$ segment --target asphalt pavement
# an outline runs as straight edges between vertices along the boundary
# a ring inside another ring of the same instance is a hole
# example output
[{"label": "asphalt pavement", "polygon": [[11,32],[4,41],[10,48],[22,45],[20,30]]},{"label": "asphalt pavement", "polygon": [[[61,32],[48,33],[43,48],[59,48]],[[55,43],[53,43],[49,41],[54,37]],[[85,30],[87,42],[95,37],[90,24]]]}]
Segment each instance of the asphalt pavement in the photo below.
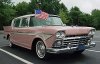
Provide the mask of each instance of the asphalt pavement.
[{"label": "asphalt pavement", "polygon": [[17,47],[11,48],[7,45],[9,45],[9,42],[3,38],[4,34],[3,36],[3,32],[0,32],[0,64],[100,64],[100,31],[96,31],[96,33],[94,37],[94,42],[96,42],[96,47],[94,48],[89,49],[84,51],[81,55],[63,54],[51,55],[49,59],[46,60],[42,60],[38,59],[36,55],[30,51],[30,50],[19,47],[15,46]]}]

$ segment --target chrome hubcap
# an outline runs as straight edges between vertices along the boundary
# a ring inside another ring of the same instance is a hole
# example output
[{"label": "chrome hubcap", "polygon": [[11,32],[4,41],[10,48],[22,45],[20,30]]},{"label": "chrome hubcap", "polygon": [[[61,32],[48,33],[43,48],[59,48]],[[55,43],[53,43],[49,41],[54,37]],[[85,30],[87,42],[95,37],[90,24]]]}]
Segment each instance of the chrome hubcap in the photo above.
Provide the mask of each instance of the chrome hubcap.
[{"label": "chrome hubcap", "polygon": [[12,45],[9,41],[9,46],[12,47]]},{"label": "chrome hubcap", "polygon": [[39,58],[44,58],[45,54],[45,46],[43,42],[42,41],[38,41],[36,45],[36,52]]},{"label": "chrome hubcap", "polygon": [[9,37],[9,46],[12,47],[12,44]]}]

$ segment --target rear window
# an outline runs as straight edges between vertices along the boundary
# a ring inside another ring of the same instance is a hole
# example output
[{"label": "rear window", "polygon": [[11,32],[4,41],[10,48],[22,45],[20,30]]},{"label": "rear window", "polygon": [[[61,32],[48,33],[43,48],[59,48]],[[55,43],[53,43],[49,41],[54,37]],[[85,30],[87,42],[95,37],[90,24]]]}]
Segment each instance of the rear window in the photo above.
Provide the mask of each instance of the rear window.
[{"label": "rear window", "polygon": [[20,24],[20,20],[22,19],[15,19],[14,22],[14,27],[19,27]]}]

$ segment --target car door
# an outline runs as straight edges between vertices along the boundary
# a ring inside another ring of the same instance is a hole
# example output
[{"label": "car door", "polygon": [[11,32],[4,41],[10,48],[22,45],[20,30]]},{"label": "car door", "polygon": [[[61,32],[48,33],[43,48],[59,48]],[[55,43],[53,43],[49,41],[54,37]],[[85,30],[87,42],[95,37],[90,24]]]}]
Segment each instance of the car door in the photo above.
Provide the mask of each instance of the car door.
[{"label": "car door", "polygon": [[20,22],[18,24],[18,21],[14,21],[14,25],[12,37],[13,42],[18,45],[23,47],[28,48],[29,47],[28,44],[29,38],[28,40],[29,27],[28,28],[29,22],[29,17],[22,17],[21,19],[20,17]]},{"label": "car door", "polygon": [[20,29],[21,18],[17,18],[13,20],[12,23],[12,32],[10,36],[10,40],[13,42],[11,43],[18,44],[19,40],[18,35],[19,37],[18,33],[19,27]]},{"label": "car door", "polygon": [[[39,31],[36,31],[41,27],[36,27],[38,28],[34,27],[34,23],[31,23],[35,21],[32,21],[32,20],[30,16],[28,17],[26,17],[22,18],[22,19],[19,30],[18,31],[20,40],[19,38],[19,42],[21,42],[19,44],[26,48],[30,49],[35,35],[33,34],[35,34]],[[31,24],[31,25],[30,26],[30,24]]]}]

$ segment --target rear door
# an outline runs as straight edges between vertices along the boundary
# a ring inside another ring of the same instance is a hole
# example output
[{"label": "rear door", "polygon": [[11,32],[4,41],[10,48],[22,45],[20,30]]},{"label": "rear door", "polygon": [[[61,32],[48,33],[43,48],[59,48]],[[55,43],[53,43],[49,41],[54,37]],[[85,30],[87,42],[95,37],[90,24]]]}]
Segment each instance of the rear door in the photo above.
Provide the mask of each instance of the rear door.
[{"label": "rear door", "polygon": [[21,17],[23,18],[19,18],[15,20],[13,25],[14,27],[13,28],[13,32],[11,37],[12,41],[13,42],[18,45],[23,47],[28,48],[29,46],[28,42],[29,40],[28,34],[29,32],[29,17]]},{"label": "rear door", "polygon": [[18,31],[20,27],[21,19],[22,18],[18,18],[16,19],[13,20],[12,28],[13,26],[12,31],[10,38],[10,39],[13,43],[17,44],[18,41],[19,43],[18,35]]}]

